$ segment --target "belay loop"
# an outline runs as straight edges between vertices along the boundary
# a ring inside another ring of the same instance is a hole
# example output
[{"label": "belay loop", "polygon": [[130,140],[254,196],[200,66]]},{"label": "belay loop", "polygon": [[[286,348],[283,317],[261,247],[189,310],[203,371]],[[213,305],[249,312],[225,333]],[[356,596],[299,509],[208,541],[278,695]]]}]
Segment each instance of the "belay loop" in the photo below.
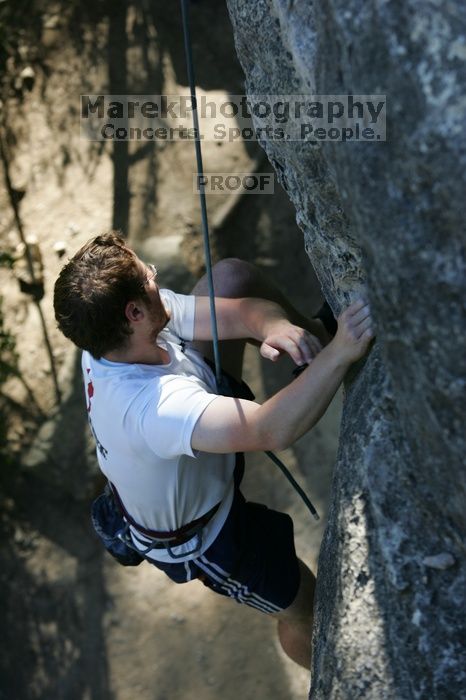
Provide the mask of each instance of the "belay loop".
[{"label": "belay loop", "polygon": [[[220,395],[229,395],[228,387],[222,374],[219,350],[217,324],[215,306],[215,297],[212,270],[207,210],[205,195],[201,146],[196,93],[194,70],[189,22],[189,0],[180,0],[181,6],[185,54],[192,107],[198,182],[204,249],[205,261],[209,292],[211,324],[215,366],[215,372],[217,391]],[[267,456],[276,464],[300,496],[315,519],[319,521],[319,515],[308,497],[283,463],[272,451],[266,451]]]}]

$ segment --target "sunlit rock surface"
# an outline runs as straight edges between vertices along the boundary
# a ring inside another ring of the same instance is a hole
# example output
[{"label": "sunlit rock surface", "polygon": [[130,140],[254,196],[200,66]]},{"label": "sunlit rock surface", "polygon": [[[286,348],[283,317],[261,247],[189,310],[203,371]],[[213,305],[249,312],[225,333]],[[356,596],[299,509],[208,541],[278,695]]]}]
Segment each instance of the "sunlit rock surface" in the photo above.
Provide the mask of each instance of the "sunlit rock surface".
[{"label": "sunlit rock surface", "polygon": [[238,54],[244,70],[247,94],[387,94],[387,142],[372,143],[310,143],[263,140],[262,145],[295,206],[307,252],[335,313],[366,288],[377,327],[377,342],[365,364],[348,379],[338,463],[335,470],[333,498],[319,562],[311,699],[457,700],[466,694],[465,623],[466,581],[464,551],[465,518],[464,435],[465,382],[464,253],[466,202],[466,14],[463,1],[382,3],[371,0],[337,0],[312,4],[306,0],[228,0]]}]

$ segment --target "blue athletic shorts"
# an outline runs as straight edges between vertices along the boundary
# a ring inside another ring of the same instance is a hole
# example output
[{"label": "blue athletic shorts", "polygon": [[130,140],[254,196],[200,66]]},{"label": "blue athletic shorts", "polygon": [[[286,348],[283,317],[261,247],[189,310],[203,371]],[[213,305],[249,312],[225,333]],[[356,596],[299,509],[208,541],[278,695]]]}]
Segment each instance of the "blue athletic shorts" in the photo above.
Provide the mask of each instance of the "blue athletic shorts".
[{"label": "blue athletic shorts", "polygon": [[264,505],[247,501],[237,487],[230,512],[219,535],[202,556],[188,562],[170,563],[150,561],[158,568],[162,570],[175,582],[184,583],[197,578],[215,592],[267,613],[276,613],[290,606],[297,594],[300,581],[300,572],[294,544],[293,524],[291,516],[271,509]]}]

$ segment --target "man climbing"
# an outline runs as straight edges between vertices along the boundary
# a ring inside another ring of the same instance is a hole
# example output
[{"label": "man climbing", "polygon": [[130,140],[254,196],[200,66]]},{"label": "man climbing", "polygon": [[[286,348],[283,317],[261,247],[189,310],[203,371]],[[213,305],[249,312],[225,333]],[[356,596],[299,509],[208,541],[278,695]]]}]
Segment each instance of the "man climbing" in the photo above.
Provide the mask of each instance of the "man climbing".
[{"label": "man climbing", "polygon": [[[111,232],[88,241],[63,268],[55,284],[54,303],[59,329],[83,351],[82,364],[89,421],[96,442],[99,467],[113,485],[131,525],[132,543],[149,561],[179,584],[199,578],[208,588],[276,617],[281,646],[292,659],[309,669],[313,601],[315,580],[312,572],[296,557],[291,517],[257,504],[246,502],[239,488],[243,470],[243,451],[285,449],[315,425],[325,411],[350,365],[364,355],[373,336],[369,307],[361,300],[351,305],[338,317],[338,330],[332,340],[320,321],[305,319],[289,303],[275,285],[250,264],[234,259],[223,260],[213,268],[222,369],[228,374],[235,397],[217,395],[211,365],[212,355],[210,311],[206,279],[201,279],[189,296],[158,287],[156,268],[141,261],[119,236]],[[260,405],[252,399],[241,379],[244,348],[247,341],[260,345],[261,355],[273,361],[286,352],[297,365],[309,364],[294,381]]]}]

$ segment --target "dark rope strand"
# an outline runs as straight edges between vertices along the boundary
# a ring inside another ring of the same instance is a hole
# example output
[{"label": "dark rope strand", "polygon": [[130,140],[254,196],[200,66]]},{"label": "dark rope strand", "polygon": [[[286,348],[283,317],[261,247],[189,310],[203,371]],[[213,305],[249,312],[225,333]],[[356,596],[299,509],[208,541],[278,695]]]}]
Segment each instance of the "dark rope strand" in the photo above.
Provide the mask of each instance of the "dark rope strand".
[{"label": "dark rope strand", "polygon": [[189,23],[189,17],[188,0],[181,0],[184,41],[189,85],[192,103],[195,140],[195,148],[197,165],[199,193],[201,212],[206,268],[209,292],[214,355],[217,388],[219,391],[221,384],[221,367],[218,340],[218,333],[215,306],[215,299],[210,246],[208,222],[203,175],[203,168],[198,117],[194,70]]},{"label": "dark rope strand", "polygon": [[315,520],[320,520],[319,516],[315,508],[307,495],[295,479],[287,468],[283,463],[274,453],[270,451],[266,451],[265,454],[275,463],[285,476],[292,486],[301,497],[308,509],[311,513]]},{"label": "dark rope strand", "polygon": [[[188,6],[189,0],[181,0],[181,5],[185,52],[189,84],[193,110],[193,119],[195,138],[195,146],[198,176],[199,192],[207,278],[209,291],[212,334],[217,390],[219,394],[222,384],[222,376],[218,343],[218,335],[215,304],[215,297],[212,270],[207,211],[206,206],[199,124],[198,118],[194,71],[189,23],[189,10]],[[266,451],[267,456],[277,465],[290,483],[300,496],[315,519],[319,520],[319,515],[308,497],[283,463],[272,451]]]}]

